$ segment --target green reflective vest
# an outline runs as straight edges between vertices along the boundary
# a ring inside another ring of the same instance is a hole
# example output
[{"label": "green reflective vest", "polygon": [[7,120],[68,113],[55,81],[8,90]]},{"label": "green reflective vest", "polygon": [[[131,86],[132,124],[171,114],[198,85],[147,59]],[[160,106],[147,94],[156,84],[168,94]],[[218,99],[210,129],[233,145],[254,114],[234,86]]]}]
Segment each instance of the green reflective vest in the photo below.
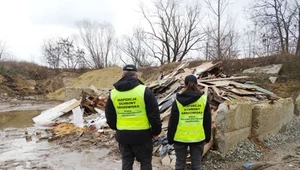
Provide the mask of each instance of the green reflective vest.
[{"label": "green reflective vest", "polygon": [[147,117],[146,113],[146,109],[144,99],[144,94],[146,87],[147,86],[142,85],[138,85],[138,86],[130,90],[126,91],[122,91],[122,92],[115,89],[114,88],[111,92],[111,99],[115,108],[117,117],[117,121],[116,126],[118,130],[145,130],[150,128],[150,124]]},{"label": "green reflective vest", "polygon": [[203,95],[196,101],[188,105],[184,106],[178,101],[176,100],[177,105],[179,112],[179,119],[176,132],[175,131],[174,141],[186,143],[202,142],[201,141],[205,140],[205,134],[203,126],[203,119],[206,102],[207,99],[205,95]]}]

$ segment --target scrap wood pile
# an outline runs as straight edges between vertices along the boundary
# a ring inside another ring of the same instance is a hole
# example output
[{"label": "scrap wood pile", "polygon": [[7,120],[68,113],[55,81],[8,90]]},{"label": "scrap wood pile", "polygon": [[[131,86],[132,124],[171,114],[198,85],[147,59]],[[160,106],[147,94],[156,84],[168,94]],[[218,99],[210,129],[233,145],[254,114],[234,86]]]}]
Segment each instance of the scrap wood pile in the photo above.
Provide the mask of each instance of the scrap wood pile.
[{"label": "scrap wood pile", "polygon": [[149,83],[148,86],[154,93],[158,100],[159,104],[161,107],[160,112],[165,111],[170,105],[169,100],[174,100],[175,94],[183,88],[184,84],[184,78],[188,75],[194,74],[198,80],[198,84],[204,93],[208,95],[211,108],[217,109],[219,104],[225,101],[240,100],[248,100],[253,102],[257,102],[263,100],[273,100],[280,99],[276,95],[269,91],[259,87],[255,85],[251,81],[247,81],[248,76],[231,77],[226,76],[222,71],[221,62],[213,64],[212,62],[207,62],[193,68],[187,68],[190,63],[187,62],[180,65],[171,73],[163,77],[162,79]]},{"label": "scrap wood pile", "polygon": [[76,136],[80,133],[79,138],[84,133],[93,131],[101,134],[104,133],[106,134],[113,130],[108,128],[104,112],[104,107],[108,96],[106,92],[100,92],[92,87],[89,87],[94,90],[94,94],[83,90],[81,96],[81,100],[74,99],[67,101],[47,110],[44,111],[39,115],[33,118],[36,127],[47,127],[49,134],[46,136],[41,137],[41,139],[48,139],[50,142],[60,138],[72,135]]},{"label": "scrap wood pile", "polygon": [[[221,62],[218,62],[214,64],[211,62],[206,62],[196,67],[192,68],[188,68],[189,63],[185,62],[180,65],[172,72],[160,79],[146,85],[152,90],[158,101],[160,113],[161,113],[161,120],[168,120],[169,114],[170,116],[171,106],[176,97],[176,93],[180,92],[184,86],[184,80],[186,76],[191,74],[195,75],[198,80],[198,84],[203,93],[207,95],[210,106],[213,112],[217,111],[218,106],[225,101],[233,101],[235,100],[256,102],[265,100],[269,100],[271,101],[279,99],[275,94],[269,91],[255,85],[251,82],[246,80],[250,77],[247,76],[231,77],[226,76],[222,71]],[[167,128],[167,121],[163,121],[163,128]]]},{"label": "scrap wood pile", "polygon": [[[163,161],[167,165],[171,163],[174,156],[169,156],[174,154],[172,146],[167,145],[166,133],[168,125],[168,122],[171,110],[171,106],[176,97],[176,93],[180,92],[184,86],[184,80],[187,75],[194,75],[198,80],[198,85],[202,92],[208,96],[208,101],[212,111],[213,128],[216,128],[215,123],[216,111],[219,105],[220,104],[226,101],[232,101],[236,100],[241,101],[246,101],[257,102],[265,100],[269,100],[271,101],[279,99],[276,95],[269,91],[254,85],[253,82],[247,81],[248,76],[229,77],[222,72],[221,61],[214,64],[211,62],[206,62],[194,68],[188,68],[189,64],[190,63],[186,62],[180,65],[172,72],[165,76],[160,74],[160,79],[146,85],[152,90],[158,101],[163,131],[155,145],[154,154],[161,156]],[[212,147],[213,143],[212,140],[207,144],[205,145],[204,154]]]}]

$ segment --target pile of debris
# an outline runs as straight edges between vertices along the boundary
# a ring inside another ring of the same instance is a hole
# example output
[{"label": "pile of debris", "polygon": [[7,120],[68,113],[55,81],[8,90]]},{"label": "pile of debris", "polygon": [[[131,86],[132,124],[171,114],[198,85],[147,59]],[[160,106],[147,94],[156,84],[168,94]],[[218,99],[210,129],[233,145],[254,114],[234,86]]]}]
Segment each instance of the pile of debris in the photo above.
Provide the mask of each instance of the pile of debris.
[{"label": "pile of debris", "polygon": [[[175,157],[173,147],[174,146],[168,145],[166,134],[171,110],[171,106],[175,99],[177,93],[183,89],[184,85],[184,78],[188,75],[194,74],[198,80],[198,84],[203,93],[207,95],[212,111],[213,128],[216,128],[215,123],[216,111],[219,105],[225,101],[249,101],[253,102],[278,100],[280,98],[269,91],[254,85],[252,81],[247,81],[248,76],[230,77],[226,76],[222,71],[221,63],[206,62],[194,68],[188,68],[189,64],[190,63],[186,62],[179,65],[174,71],[167,75],[160,75],[158,80],[146,84],[153,92],[156,97],[158,102],[163,131],[157,141],[154,141],[154,146],[153,155],[160,156],[164,165],[169,165],[174,166]],[[93,87],[94,94],[83,91],[80,100],[73,99],[62,104],[54,108],[45,111],[33,119],[36,125],[41,126],[49,125],[56,126],[54,135],[58,136],[65,135],[61,131],[67,131],[63,128],[56,127],[66,127],[58,124],[71,122],[81,129],[71,128],[70,133],[81,131],[82,132],[93,129],[98,132],[102,132],[109,129],[106,124],[106,120],[104,112],[104,108],[109,92],[110,91],[102,92]],[[213,146],[213,139],[211,142],[205,145],[204,154]]]},{"label": "pile of debris", "polygon": [[[221,61],[214,64],[211,62],[207,62],[193,68],[188,68],[189,64],[188,61],[178,66],[174,71],[167,75],[160,75],[160,79],[150,83],[147,85],[154,93],[158,101],[162,124],[163,131],[158,141],[154,143],[154,155],[159,155],[162,159],[162,164],[174,167],[175,163],[175,154],[173,146],[168,145],[166,134],[171,110],[171,106],[176,97],[176,93],[180,92],[184,87],[184,80],[187,75],[194,75],[198,80],[198,84],[203,93],[207,95],[212,114],[213,129],[217,128],[215,124],[216,111],[219,105],[225,101],[246,101],[257,102],[267,100],[271,102],[280,98],[273,93],[255,85],[251,81],[247,81],[248,76],[230,77],[227,76],[222,72]],[[212,140],[207,144],[205,146],[203,156],[213,145],[213,137]]]}]

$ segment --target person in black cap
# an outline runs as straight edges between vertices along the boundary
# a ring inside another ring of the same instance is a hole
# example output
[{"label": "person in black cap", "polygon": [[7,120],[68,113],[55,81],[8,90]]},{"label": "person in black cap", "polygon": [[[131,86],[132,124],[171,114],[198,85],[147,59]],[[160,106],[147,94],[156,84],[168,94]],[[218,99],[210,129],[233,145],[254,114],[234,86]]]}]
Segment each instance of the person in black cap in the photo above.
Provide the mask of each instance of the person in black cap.
[{"label": "person in black cap", "polygon": [[185,168],[187,155],[188,151],[188,146],[190,151],[191,159],[191,165],[192,170],[201,170],[201,158],[203,153],[204,145],[210,141],[211,137],[211,114],[209,104],[207,101],[207,96],[201,93],[201,92],[198,88],[197,78],[193,75],[185,76],[185,87],[184,91],[180,94],[178,93],[175,100],[172,105],[168,128],[167,136],[169,144],[174,144],[174,147],[176,155],[176,159],[175,170],[184,170]]},{"label": "person in black cap", "polygon": [[120,80],[113,84],[115,88],[111,92],[105,106],[105,112],[107,123],[110,127],[112,129],[116,130],[116,139],[119,144],[119,148],[122,155],[122,170],[131,170],[135,159],[141,163],[141,170],[152,170],[152,154],[153,146],[152,139],[157,139],[157,137],[161,132],[161,124],[157,100],[150,89],[143,84],[137,77],[137,69],[135,65],[127,65],[123,67],[123,74]]}]

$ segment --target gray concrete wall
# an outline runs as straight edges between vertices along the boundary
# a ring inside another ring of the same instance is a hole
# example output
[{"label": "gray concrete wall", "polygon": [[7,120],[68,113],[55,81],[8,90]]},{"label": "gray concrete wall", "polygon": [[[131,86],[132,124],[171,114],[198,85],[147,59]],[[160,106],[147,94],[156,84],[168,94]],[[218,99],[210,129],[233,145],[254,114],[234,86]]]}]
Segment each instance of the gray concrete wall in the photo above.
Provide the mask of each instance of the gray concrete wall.
[{"label": "gray concrete wall", "polygon": [[293,119],[294,115],[294,104],[292,99],[291,98],[287,98],[285,99],[281,99],[277,101],[274,101],[274,103],[268,103],[268,102],[257,104],[254,105],[252,120],[252,135],[257,138],[261,140],[266,136],[271,133],[275,134],[279,132],[281,128]]},{"label": "gray concrete wall", "polygon": [[250,102],[231,102],[229,103],[225,102],[219,105],[217,112],[215,123],[216,123],[215,140],[215,144],[218,150],[222,153],[227,153],[231,149],[241,142],[252,136],[256,137],[261,140],[269,134],[274,133],[278,133],[282,127],[288,123],[293,119],[294,115],[294,104],[291,98],[281,99],[273,103],[265,102],[254,104]]},{"label": "gray concrete wall", "polygon": [[220,152],[225,153],[228,151],[240,142],[246,139],[250,136],[251,132],[251,128],[252,114],[253,104],[250,102],[237,102],[233,103],[224,103],[220,104],[217,111],[216,120],[215,143],[217,147]]}]

